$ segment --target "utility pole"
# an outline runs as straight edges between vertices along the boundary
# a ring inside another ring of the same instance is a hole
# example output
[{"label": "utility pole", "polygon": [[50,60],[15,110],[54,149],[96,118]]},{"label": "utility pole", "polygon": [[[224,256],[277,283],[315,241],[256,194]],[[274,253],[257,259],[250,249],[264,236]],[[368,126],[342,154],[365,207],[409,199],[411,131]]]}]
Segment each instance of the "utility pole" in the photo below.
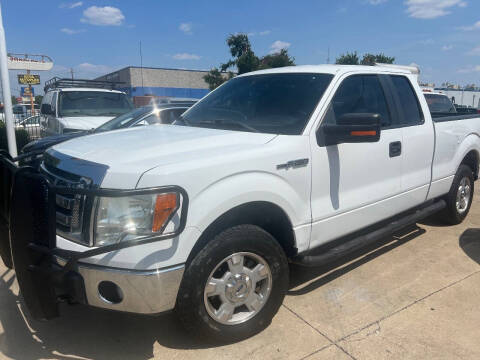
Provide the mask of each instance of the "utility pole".
[{"label": "utility pole", "polygon": [[141,72],[142,88],[143,93],[144,91],[144,85],[143,68],[143,63],[142,48],[142,44],[140,40],[139,44],[140,62],[141,68]]},{"label": "utility pole", "polygon": [[327,64],[331,63],[330,62],[330,47],[328,47],[327,58]]},{"label": "utility pole", "polygon": [[70,68],[71,78],[73,81],[74,79],[74,72],[73,68]]},{"label": "utility pole", "polygon": [[8,146],[9,152],[12,157],[17,157],[17,149],[14,125],[13,113],[10,88],[9,75],[7,63],[7,55],[5,33],[3,25],[2,12],[0,3],[0,66],[1,82],[3,90],[3,94],[4,108],[6,127]]}]

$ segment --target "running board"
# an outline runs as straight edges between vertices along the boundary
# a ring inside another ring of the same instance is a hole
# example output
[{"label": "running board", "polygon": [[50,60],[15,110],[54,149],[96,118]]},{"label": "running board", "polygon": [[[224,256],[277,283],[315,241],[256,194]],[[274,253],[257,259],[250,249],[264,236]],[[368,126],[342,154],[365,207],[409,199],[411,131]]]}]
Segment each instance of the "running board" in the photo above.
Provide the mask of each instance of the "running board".
[{"label": "running board", "polygon": [[316,255],[308,255],[311,251],[315,251],[315,249],[310,250],[305,253],[298,255],[291,260],[292,263],[307,266],[317,266],[324,265],[337,260],[342,257],[354,251],[362,248],[378,240],[394,233],[409,225],[411,225],[436,213],[446,207],[446,201],[440,200],[407,215],[394,220],[381,228],[364,235],[356,237],[330,249],[326,249],[323,253]]}]

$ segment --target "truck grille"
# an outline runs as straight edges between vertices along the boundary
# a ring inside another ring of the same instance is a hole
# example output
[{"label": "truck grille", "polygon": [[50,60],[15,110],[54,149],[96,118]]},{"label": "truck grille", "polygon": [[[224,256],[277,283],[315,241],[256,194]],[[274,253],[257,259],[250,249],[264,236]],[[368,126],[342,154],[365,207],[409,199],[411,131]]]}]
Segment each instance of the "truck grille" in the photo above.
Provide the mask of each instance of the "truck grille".
[{"label": "truck grille", "polygon": [[[56,230],[58,235],[75,242],[88,246],[90,245],[88,229],[88,224],[85,214],[90,212],[86,208],[89,203],[86,195],[60,194],[55,194],[56,220]],[[53,185],[61,187],[78,188],[84,188],[88,185],[88,181],[81,177],[47,165],[43,163],[40,170],[49,178]]]}]

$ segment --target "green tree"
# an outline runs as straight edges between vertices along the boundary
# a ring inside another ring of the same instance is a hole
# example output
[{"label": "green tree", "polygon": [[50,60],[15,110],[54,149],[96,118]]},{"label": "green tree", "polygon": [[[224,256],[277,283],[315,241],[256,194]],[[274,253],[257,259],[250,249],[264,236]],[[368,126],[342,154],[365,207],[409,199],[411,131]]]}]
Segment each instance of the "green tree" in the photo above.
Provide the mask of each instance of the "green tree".
[{"label": "green tree", "polygon": [[259,69],[275,68],[295,65],[295,59],[289,55],[287,49],[281,49],[280,52],[274,54],[270,54],[263,57],[260,61]]},{"label": "green tree", "polygon": [[36,95],[35,98],[35,103],[39,105],[40,105],[43,99],[43,96],[41,95]]},{"label": "green tree", "polygon": [[11,98],[12,105],[13,105],[17,104],[17,100],[15,96],[12,95]]},{"label": "green tree", "polygon": [[393,64],[395,60],[395,57],[389,57],[382,53],[376,54],[376,55],[368,53],[366,53],[365,55],[364,53],[361,63],[363,65],[375,65],[375,63]]},{"label": "green tree", "polygon": [[203,77],[205,81],[209,84],[209,90],[213,90],[219,86],[227,80],[233,77],[235,75],[231,72],[222,72],[217,68],[213,68],[208,74]]},{"label": "green tree", "polygon": [[204,76],[204,79],[209,85],[210,90],[213,90],[224,82],[234,77],[233,68],[238,74],[242,74],[260,69],[264,69],[276,67],[290,66],[295,65],[294,58],[289,56],[288,51],[284,49],[277,53],[267,55],[261,58],[257,57],[253,51],[249,40],[247,34],[230,34],[226,41],[230,51],[232,58],[225,63],[221,64],[219,68],[213,68],[208,74]]},{"label": "green tree", "polygon": [[336,59],[336,64],[345,65],[358,65],[359,63],[359,58],[357,53],[356,51],[351,53],[347,52],[346,54],[339,55],[341,56]]},{"label": "green tree", "polygon": [[382,63],[391,64],[395,62],[395,57],[389,57],[382,53],[376,54],[367,53],[363,55],[362,59],[359,58],[358,54],[355,50],[354,52],[348,52],[342,55],[336,59],[336,64],[347,65],[375,65],[375,63]]}]

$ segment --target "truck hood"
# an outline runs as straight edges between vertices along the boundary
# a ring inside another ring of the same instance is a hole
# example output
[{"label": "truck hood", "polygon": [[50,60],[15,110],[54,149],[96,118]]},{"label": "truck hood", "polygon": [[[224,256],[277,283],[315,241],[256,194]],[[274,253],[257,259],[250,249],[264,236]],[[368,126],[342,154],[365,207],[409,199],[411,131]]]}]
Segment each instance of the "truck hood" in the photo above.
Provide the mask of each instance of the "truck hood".
[{"label": "truck hood", "polygon": [[96,128],[110,120],[116,116],[94,116],[84,117],[80,116],[78,117],[66,117],[62,118],[63,123],[65,124],[65,128],[83,130],[90,130]]},{"label": "truck hood", "polygon": [[177,163],[189,160],[194,156],[198,158],[221,154],[226,154],[251,148],[253,146],[265,144],[276,136],[275,134],[265,134],[182,126],[172,125],[151,125],[96,134],[81,137],[56,145],[52,149],[71,157],[109,166],[109,174],[128,175],[135,175],[136,181],[145,172],[158,166]]},{"label": "truck hood", "polygon": [[21,153],[23,154],[35,151],[44,151],[48,148],[52,146],[71,139],[81,136],[83,136],[89,133],[88,131],[80,131],[66,134],[50,136],[43,138],[30,142],[22,148]]}]

